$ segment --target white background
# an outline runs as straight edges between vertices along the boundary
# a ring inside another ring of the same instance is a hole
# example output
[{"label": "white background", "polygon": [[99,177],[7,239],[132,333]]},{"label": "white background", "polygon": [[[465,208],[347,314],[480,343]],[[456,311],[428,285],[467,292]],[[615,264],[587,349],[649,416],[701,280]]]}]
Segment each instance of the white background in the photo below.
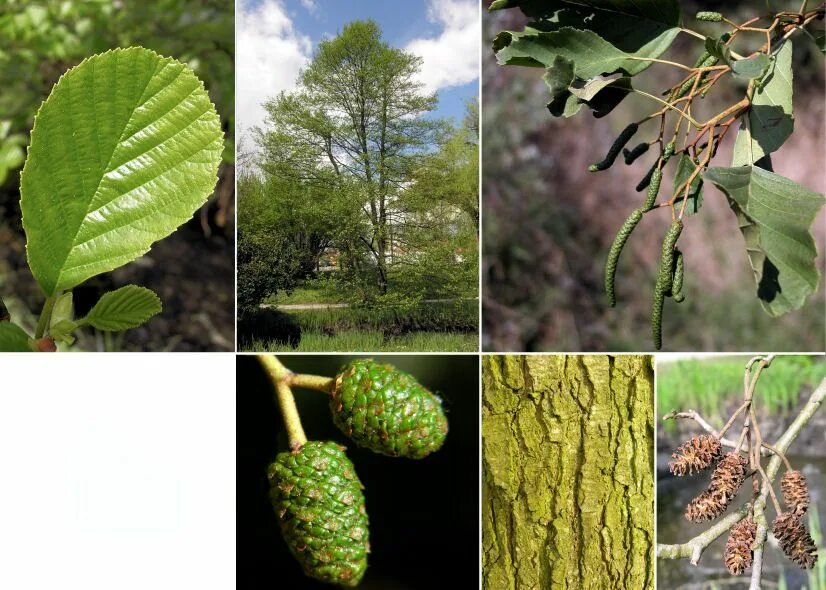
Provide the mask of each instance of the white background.
[{"label": "white background", "polygon": [[0,355],[0,588],[17,590],[40,589],[226,589],[235,587],[235,356],[231,354],[71,354]]}]

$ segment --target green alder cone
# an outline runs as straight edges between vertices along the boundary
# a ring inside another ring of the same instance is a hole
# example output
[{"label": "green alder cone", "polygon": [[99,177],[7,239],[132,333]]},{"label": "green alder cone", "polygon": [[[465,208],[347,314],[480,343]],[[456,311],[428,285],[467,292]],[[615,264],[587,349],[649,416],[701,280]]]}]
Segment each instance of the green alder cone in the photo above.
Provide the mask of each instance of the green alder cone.
[{"label": "green alder cone", "polygon": [[306,575],[321,581],[348,587],[356,587],[366,572],[369,547],[368,520],[362,488],[353,465],[344,452],[343,447],[333,442],[309,441],[296,451],[280,453],[269,468],[272,502],[278,518],[283,536],[291,552],[301,565]]},{"label": "green alder cone", "polygon": [[344,366],[336,378],[335,386],[330,399],[330,405],[335,425],[358,445],[388,456],[401,456],[416,459],[422,458],[441,448],[448,430],[448,423],[439,398],[421,385],[414,377],[390,365],[382,365],[370,359],[357,359]]}]

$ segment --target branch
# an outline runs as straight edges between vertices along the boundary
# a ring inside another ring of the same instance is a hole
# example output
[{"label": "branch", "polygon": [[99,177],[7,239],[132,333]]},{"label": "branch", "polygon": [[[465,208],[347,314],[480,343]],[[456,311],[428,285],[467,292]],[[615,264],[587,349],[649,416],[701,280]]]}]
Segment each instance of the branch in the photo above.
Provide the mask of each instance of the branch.
[{"label": "branch", "polygon": [[[782,463],[781,455],[774,455],[766,468],[766,474],[760,496],[755,502],[755,516],[759,516],[762,522],[758,522],[757,538],[755,542],[754,559],[750,590],[760,590],[762,569],[762,555],[767,536],[767,523],[763,513],[770,489]],[[826,379],[825,377],[813,392],[801,412],[776,443],[774,447],[782,453],[786,453],[788,449],[823,402],[826,397]]]},{"label": "branch", "polygon": [[689,558],[692,565],[697,565],[704,550],[713,542],[748,514],[749,505],[745,504],[737,511],[729,515],[705,531],[684,544],[676,544],[672,545],[658,544],[656,550],[656,557],[672,559]]},{"label": "branch", "polygon": [[[689,419],[693,420],[705,431],[719,439],[723,446],[731,448],[737,448],[737,441],[725,438],[720,438],[719,432],[712,427],[710,423],[705,420],[699,413],[694,410],[686,410],[684,411],[673,411],[663,416],[663,420],[682,419]],[[768,456],[773,454],[771,450],[767,448],[762,448],[760,453],[764,456]]]},{"label": "branch", "polygon": [[[691,565],[697,565],[703,551],[715,540],[748,514],[749,506],[747,502],[741,508],[686,543],[673,545],[657,544],[656,557],[675,559],[689,557]],[[754,512],[757,517],[762,519],[762,523],[758,523],[758,536],[755,546],[750,590],[759,590],[762,565],[762,553],[766,538],[767,527],[763,514],[771,485],[782,463],[780,455],[774,455],[770,460],[766,470],[767,479],[764,480],[760,495],[754,503]],[[826,398],[826,379],[825,377],[811,395],[805,406],[773,447],[785,454],[785,453]],[[674,417],[695,418],[689,415],[681,416],[673,412]]]}]

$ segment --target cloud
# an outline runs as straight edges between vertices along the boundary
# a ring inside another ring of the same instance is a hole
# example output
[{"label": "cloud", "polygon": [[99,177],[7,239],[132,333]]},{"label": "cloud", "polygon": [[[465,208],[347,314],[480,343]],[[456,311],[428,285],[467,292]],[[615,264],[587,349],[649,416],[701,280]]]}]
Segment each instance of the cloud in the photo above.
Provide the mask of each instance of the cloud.
[{"label": "cloud", "polygon": [[480,65],[479,58],[481,35],[480,2],[473,0],[428,0],[428,20],[442,28],[437,37],[413,39],[404,49],[423,58],[423,63],[419,78],[427,91],[435,91],[444,88],[466,84],[478,78]]},{"label": "cloud", "polygon": [[265,0],[256,4],[244,0],[240,3],[236,16],[237,37],[236,58],[236,108],[239,137],[255,126],[263,124],[265,115],[262,103],[279,92],[293,88],[300,70],[309,61],[312,50],[312,43],[309,37],[296,30],[281,1],[277,0]]},{"label": "cloud", "polygon": [[300,0],[303,7],[311,14],[315,14],[318,8],[316,0]]}]

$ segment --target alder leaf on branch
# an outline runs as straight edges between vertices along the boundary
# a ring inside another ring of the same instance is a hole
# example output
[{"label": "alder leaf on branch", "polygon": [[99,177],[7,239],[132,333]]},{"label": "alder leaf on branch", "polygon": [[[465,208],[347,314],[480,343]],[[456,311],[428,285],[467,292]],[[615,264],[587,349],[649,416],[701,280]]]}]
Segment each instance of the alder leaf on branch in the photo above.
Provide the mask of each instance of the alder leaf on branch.
[{"label": "alder leaf on branch", "polygon": [[816,215],[824,203],[824,197],[782,176],[755,166],[742,166],[730,168],[709,168],[704,177],[727,195],[730,206],[737,216],[757,286],[757,294],[765,311],[772,316],[778,316],[801,307],[808,296],[816,291],[820,276],[815,261],[817,251],[810,229]]},{"label": "alder leaf on branch", "polygon": [[794,129],[793,104],[792,42],[788,40],[779,51],[762,83],[757,86],[751,107],[743,119],[734,147],[732,166],[749,165],[780,148],[791,135]]},{"label": "alder leaf on branch", "polygon": [[679,8],[675,0],[643,0],[639,1],[613,0],[572,1],[564,0],[539,1],[535,0],[501,0],[491,4],[490,9],[520,8],[525,14],[535,19],[522,31],[504,31],[494,39],[493,47],[500,64],[552,68],[556,57],[561,56],[574,62],[576,78],[588,80],[600,75],[621,72],[629,76],[636,75],[650,66],[652,62],[634,58],[656,58],[668,49],[679,31],[680,17]]}]

